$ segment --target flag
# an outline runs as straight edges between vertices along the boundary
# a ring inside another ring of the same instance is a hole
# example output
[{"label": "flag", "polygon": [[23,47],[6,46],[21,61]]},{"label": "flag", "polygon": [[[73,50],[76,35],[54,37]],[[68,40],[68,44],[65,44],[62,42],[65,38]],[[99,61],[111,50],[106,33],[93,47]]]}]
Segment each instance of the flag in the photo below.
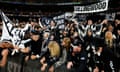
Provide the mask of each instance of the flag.
[{"label": "flag", "polygon": [[12,24],[12,23],[7,17],[6,15],[5,17],[5,15],[1,10],[0,13],[3,25],[2,34],[1,40],[5,39],[9,39],[10,40],[12,36],[12,35],[9,31],[13,29]]},{"label": "flag", "polygon": [[0,13],[3,25],[2,34],[1,41],[5,39],[7,39],[11,40],[13,45],[15,46],[16,45],[21,48],[24,48],[23,44],[24,45],[22,42],[23,40],[22,39],[24,36],[26,31],[29,30],[29,26],[27,24],[25,28],[26,29],[19,29],[14,27],[13,24],[14,24],[1,10]]},{"label": "flag", "polygon": [[74,6],[74,13],[87,13],[100,12],[108,10],[108,6],[109,0],[103,0],[97,3],[92,4],[83,6],[84,5],[78,6]]}]

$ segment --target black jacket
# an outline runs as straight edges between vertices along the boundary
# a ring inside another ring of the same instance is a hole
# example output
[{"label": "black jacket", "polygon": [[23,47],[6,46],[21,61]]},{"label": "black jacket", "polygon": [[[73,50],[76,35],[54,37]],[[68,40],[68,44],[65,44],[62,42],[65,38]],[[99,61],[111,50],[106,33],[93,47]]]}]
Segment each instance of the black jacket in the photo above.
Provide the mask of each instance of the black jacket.
[{"label": "black jacket", "polygon": [[71,61],[73,62],[73,67],[78,68],[76,71],[77,72],[88,72],[86,71],[87,67],[86,63],[87,59],[87,53],[84,51],[78,52],[80,53],[75,53],[74,57],[73,54],[73,48],[71,47],[68,51],[67,60],[68,62]]},{"label": "black jacket", "polygon": [[32,54],[36,55],[41,53],[42,40],[40,38],[38,41],[34,41],[32,40],[24,45],[26,46],[24,47],[29,47],[31,51],[29,52]]}]

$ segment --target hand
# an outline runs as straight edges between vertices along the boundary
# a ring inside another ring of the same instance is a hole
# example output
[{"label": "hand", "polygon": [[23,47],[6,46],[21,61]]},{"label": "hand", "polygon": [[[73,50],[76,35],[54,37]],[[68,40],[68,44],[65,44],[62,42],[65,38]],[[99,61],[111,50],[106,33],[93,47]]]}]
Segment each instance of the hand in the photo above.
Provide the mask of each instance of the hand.
[{"label": "hand", "polygon": [[80,24],[76,21],[78,20],[73,20],[76,25]]},{"label": "hand", "polygon": [[17,44],[16,46],[15,44],[14,49],[20,50],[18,49],[20,49]]},{"label": "hand", "polygon": [[26,56],[25,59],[26,63],[29,59],[29,56]]},{"label": "hand", "polygon": [[47,64],[43,64],[42,68],[41,66],[41,71],[45,71]]},{"label": "hand", "polygon": [[101,24],[107,24],[108,20],[106,19],[104,20],[103,20]]},{"label": "hand", "polygon": [[38,20],[41,20],[41,18],[38,18]]},{"label": "hand", "polygon": [[43,57],[40,61],[41,64],[43,64],[45,60],[45,57]]},{"label": "hand", "polygon": [[97,52],[97,55],[100,56],[103,49],[104,48],[100,47],[99,48]]},{"label": "hand", "polygon": [[102,31],[104,32],[104,31],[108,29],[105,27],[104,27]]},{"label": "hand", "polygon": [[94,67],[96,68],[92,71],[95,72],[99,72],[99,68],[98,67]]},{"label": "hand", "polygon": [[67,69],[72,69],[70,68],[74,65],[73,64],[72,62],[68,62],[67,65]]},{"label": "hand", "polygon": [[21,48],[20,49],[18,45],[15,45],[14,48],[15,50],[19,51],[23,50]]},{"label": "hand", "polygon": [[74,48],[73,47],[73,52],[80,52],[81,51],[81,47],[77,46]]},{"label": "hand", "polygon": [[36,55],[31,55],[31,59],[34,60],[37,58]]}]

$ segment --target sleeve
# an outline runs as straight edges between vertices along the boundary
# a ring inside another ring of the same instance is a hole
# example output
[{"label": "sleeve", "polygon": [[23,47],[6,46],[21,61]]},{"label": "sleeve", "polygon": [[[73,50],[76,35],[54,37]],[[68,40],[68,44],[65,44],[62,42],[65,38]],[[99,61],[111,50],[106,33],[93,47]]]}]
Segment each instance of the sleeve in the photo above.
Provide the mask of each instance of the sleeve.
[{"label": "sleeve", "polygon": [[66,49],[63,49],[61,58],[59,58],[61,59],[57,62],[62,64],[65,63],[66,61],[67,54]]},{"label": "sleeve", "polygon": [[80,61],[79,72],[86,72],[87,64],[87,53],[86,52],[82,52],[80,59]]},{"label": "sleeve", "polygon": [[28,42],[24,44],[25,48],[29,48],[31,51],[31,44],[32,43]]},{"label": "sleeve", "polygon": [[30,42],[28,42],[24,44],[25,47],[29,47],[30,46]]},{"label": "sleeve", "polygon": [[104,64],[102,60],[101,56],[95,55],[96,57],[95,66],[99,67],[102,71],[104,68]]},{"label": "sleeve", "polygon": [[71,47],[68,51],[67,56],[67,61],[72,61],[72,53],[73,49]]},{"label": "sleeve", "polygon": [[59,59],[59,57],[55,57],[57,56],[53,57],[49,55],[51,54],[48,52],[47,53],[45,56],[47,64],[50,66],[56,63]]},{"label": "sleeve", "polygon": [[43,56],[47,57],[49,52],[49,49],[47,48],[46,52],[44,52],[40,54],[40,58],[45,57]]}]

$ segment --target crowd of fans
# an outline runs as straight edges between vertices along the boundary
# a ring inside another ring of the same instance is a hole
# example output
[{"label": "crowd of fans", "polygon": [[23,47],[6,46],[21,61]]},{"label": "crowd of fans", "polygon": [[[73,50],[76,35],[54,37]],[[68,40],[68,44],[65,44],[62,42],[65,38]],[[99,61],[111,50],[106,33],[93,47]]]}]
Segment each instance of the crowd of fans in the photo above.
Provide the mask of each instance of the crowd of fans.
[{"label": "crowd of fans", "polygon": [[[29,60],[34,60],[39,59],[41,66],[40,70],[44,72],[46,69],[47,68],[48,68],[48,72],[54,72],[55,68],[59,68],[60,66],[65,65],[68,71],[69,72],[119,72],[120,66],[119,59],[120,61],[120,21],[119,19],[115,19],[115,20],[111,22],[106,19],[102,21],[100,20],[94,23],[91,19],[81,22],[80,23],[73,19],[74,20],[67,20],[64,25],[62,29],[59,29],[59,27],[53,19],[48,26],[44,25],[40,22],[40,19],[39,22],[32,21],[30,22],[29,23],[31,27],[30,31],[26,33],[25,37],[22,39],[25,40],[30,39],[30,41],[29,41],[24,44],[25,46],[25,48],[20,48],[17,46],[13,46],[11,42],[11,40],[3,40],[0,44],[0,67],[4,67],[7,61],[8,54],[9,56],[10,54],[12,49],[16,49],[21,53],[24,55],[24,61],[26,62]],[[14,26],[18,28],[24,28],[26,24],[27,23],[22,22],[14,25]],[[0,30],[0,35],[2,35],[2,30]]]}]

